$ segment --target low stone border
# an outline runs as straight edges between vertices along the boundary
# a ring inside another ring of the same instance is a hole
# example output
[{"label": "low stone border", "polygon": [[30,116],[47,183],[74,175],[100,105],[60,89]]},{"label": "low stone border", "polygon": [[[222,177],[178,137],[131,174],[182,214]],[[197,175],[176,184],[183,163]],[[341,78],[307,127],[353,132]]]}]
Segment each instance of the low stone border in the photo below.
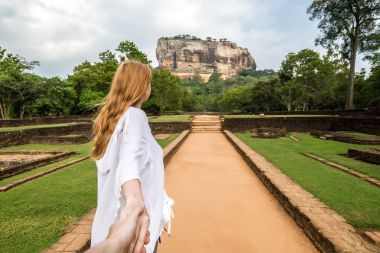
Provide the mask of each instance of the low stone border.
[{"label": "low stone border", "polygon": [[316,160],[330,166],[347,173],[366,181],[378,187],[380,187],[380,181],[367,175],[356,171],[346,167],[333,162],[326,159],[310,153],[302,153],[306,156]]},{"label": "low stone border", "polygon": [[363,234],[371,241],[378,246],[380,246],[380,231],[375,231],[367,230],[366,232],[365,230]]},{"label": "low stone border", "polygon": [[81,144],[86,143],[90,141],[90,137],[86,134],[80,134],[82,135],[70,136],[49,136],[48,138],[45,136],[34,136],[29,139],[29,143],[32,144]]},{"label": "low stone border", "polygon": [[56,243],[50,248],[44,251],[44,253],[48,253],[63,252],[67,253],[84,252],[90,246],[91,232],[92,224],[94,217],[96,209],[94,207],[86,214],[64,231],[64,235],[60,238],[58,242]]},{"label": "low stone border", "polygon": [[0,188],[0,192],[4,192],[17,186],[25,183],[32,180],[43,176],[54,172],[58,170],[62,169],[66,167],[82,161],[90,158],[90,156],[86,156],[86,157],[75,160],[70,162],[53,168],[36,174],[14,181],[4,186],[1,186]]},{"label": "low stone border", "polygon": [[[58,242],[44,252],[45,253],[55,253],[59,252],[72,253],[79,253],[84,251],[88,249],[90,245],[92,224],[96,209],[94,208],[79,220],[68,228]],[[190,133],[190,130],[184,130],[179,136],[164,148],[164,164],[166,165]]]},{"label": "low stone border", "polygon": [[352,148],[348,148],[348,152],[347,153],[349,157],[353,157],[363,161],[379,165],[380,163],[380,149],[378,148],[368,148],[362,149]]},{"label": "low stone border", "polygon": [[69,124],[65,126],[55,126],[47,127],[47,126],[39,128],[33,128],[21,130],[12,131],[0,132],[0,147],[5,147],[24,144],[33,143],[33,138],[37,136],[45,136],[45,139],[54,138],[55,136],[72,135],[70,134],[86,135],[91,132],[91,123],[77,122],[78,123]]},{"label": "low stone border", "polygon": [[288,177],[272,164],[242,141],[228,130],[224,130],[223,133],[263,183],[274,195],[278,199],[285,209],[293,218],[317,247],[323,252],[355,253],[362,252],[379,252],[380,248],[367,242],[364,238],[360,236],[352,226],[348,224],[344,218],[312,195]]},{"label": "low stone border", "polygon": [[290,135],[289,138],[295,141],[299,141],[300,140],[295,137],[297,135],[293,134],[295,135]]},{"label": "low stone border", "polygon": [[365,145],[373,145],[380,144],[380,137],[376,136],[372,137],[372,138],[361,136],[360,136],[350,133],[342,131],[312,131],[311,130],[310,135],[317,137],[316,138],[328,140],[333,140],[347,143],[351,143]]},{"label": "low stone border", "polygon": [[181,145],[183,143],[190,133],[190,130],[184,130],[177,138],[167,145],[164,149],[164,164],[167,164],[176,152]]},{"label": "low stone border", "polygon": [[46,152],[24,151],[0,151],[0,154],[37,154],[35,153],[40,154],[42,153],[47,154],[52,154],[52,156],[39,159],[30,161],[23,164],[18,165],[7,168],[2,170],[0,168],[0,180],[14,176],[37,168],[40,167],[59,161],[63,160],[75,154],[75,152]]}]

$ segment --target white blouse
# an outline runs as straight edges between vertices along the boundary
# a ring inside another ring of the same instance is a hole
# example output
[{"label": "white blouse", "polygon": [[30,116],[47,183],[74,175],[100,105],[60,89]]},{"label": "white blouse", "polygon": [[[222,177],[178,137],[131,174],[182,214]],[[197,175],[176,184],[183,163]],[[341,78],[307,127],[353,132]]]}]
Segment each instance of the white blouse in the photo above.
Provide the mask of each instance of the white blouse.
[{"label": "white blouse", "polygon": [[121,209],[125,204],[121,188],[122,184],[128,180],[135,179],[139,179],[144,200],[150,220],[149,230],[150,232],[150,242],[145,247],[147,253],[152,253],[158,238],[164,230],[164,225],[168,223],[168,232],[170,235],[171,223],[171,218],[174,217],[171,206],[174,204],[174,200],[168,197],[164,188],[164,177],[163,150],[152,135],[147,116],[143,110],[134,106],[130,106],[122,116],[117,124],[104,154],[100,159],[96,160],[96,164],[98,172],[98,187],[97,208],[92,226],[91,247],[95,246],[106,239],[108,234],[109,228],[118,216]]}]

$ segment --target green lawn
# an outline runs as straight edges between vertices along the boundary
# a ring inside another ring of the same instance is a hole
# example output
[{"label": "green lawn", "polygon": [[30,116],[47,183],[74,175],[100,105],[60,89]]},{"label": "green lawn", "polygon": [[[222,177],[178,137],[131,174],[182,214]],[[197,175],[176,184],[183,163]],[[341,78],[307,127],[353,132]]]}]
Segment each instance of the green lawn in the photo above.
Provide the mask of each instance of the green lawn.
[{"label": "green lawn", "polygon": [[[96,196],[97,188],[96,167],[94,161],[90,160],[86,160],[50,174],[16,187],[6,192],[0,193],[0,225],[1,229],[0,238],[0,252],[9,253],[13,252],[21,253],[40,252],[57,241],[66,227],[88,212],[88,210],[96,206]],[[76,158],[90,154],[90,143],[78,145],[25,145],[10,147],[2,150],[55,150],[74,151],[79,153]],[[166,140],[159,140],[158,142],[163,148],[179,134],[174,134]],[[60,163],[69,161],[68,159],[48,166],[53,167]],[[5,180],[11,181],[21,176],[19,175]]]},{"label": "green lawn", "polygon": [[0,186],[3,186],[18,179],[24,178],[52,168],[86,156],[90,154],[90,143],[84,143],[86,144],[70,145],[59,145],[37,144],[28,144],[9,147],[4,148],[0,150],[18,151],[22,150],[31,151],[35,150],[42,151],[55,151],[72,152],[76,152],[77,154],[72,156],[67,159],[57,162],[20,174],[14,176],[6,179],[0,180]]},{"label": "green lawn", "polygon": [[57,124],[53,124],[35,125],[26,126],[12,127],[0,127],[0,132],[8,132],[24,130],[28,129],[41,128],[58,127],[62,126],[73,125],[78,124],[76,123],[61,123]]},{"label": "green lawn", "polygon": [[149,118],[149,122],[188,122],[189,120],[190,115],[165,115],[157,117],[151,116]]},{"label": "green lawn", "polygon": [[165,147],[171,142],[178,137],[179,134],[177,133],[173,134],[171,134],[169,138],[165,139],[157,140],[158,143],[163,147]]},{"label": "green lawn", "polygon": [[282,137],[278,139],[267,139],[253,138],[247,133],[235,133],[237,137],[243,141],[275,165],[287,175],[327,205],[334,209],[344,217],[352,225],[357,228],[380,228],[380,188],[360,179],[302,155],[301,152],[311,152],[344,165],[352,165],[355,169],[364,171],[368,174],[379,176],[380,167],[357,161],[337,155],[347,151],[347,147],[363,147],[368,146],[375,147],[380,145],[360,145],[345,143],[329,140],[321,140],[304,133],[298,133],[296,137],[301,140],[297,142],[291,140],[287,137]]},{"label": "green lawn", "polygon": [[370,134],[357,132],[347,131],[347,133],[349,133],[355,136],[362,137],[368,138],[366,137],[372,138],[374,137],[379,138],[378,136]]},{"label": "green lawn", "polygon": [[335,117],[338,115],[265,115],[249,114],[235,114],[237,115],[231,114],[227,114],[229,115],[222,115],[226,118],[263,118],[280,117],[317,117]]}]

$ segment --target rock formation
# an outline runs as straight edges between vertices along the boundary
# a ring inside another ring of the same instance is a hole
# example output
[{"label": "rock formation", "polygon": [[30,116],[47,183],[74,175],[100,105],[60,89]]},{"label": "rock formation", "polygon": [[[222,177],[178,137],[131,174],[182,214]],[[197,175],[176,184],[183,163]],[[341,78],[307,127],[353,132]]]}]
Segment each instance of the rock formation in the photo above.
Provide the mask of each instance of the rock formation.
[{"label": "rock formation", "polygon": [[208,40],[181,38],[173,37],[175,38],[160,38],[157,43],[156,53],[157,59],[159,63],[159,67],[167,69],[184,79],[193,77],[196,75],[200,75],[203,80],[206,82],[215,71],[221,74],[221,78],[226,79],[237,75],[243,69],[256,69],[256,64],[253,58],[248,51],[249,50],[237,46],[236,43],[225,40],[215,41],[208,37]]}]

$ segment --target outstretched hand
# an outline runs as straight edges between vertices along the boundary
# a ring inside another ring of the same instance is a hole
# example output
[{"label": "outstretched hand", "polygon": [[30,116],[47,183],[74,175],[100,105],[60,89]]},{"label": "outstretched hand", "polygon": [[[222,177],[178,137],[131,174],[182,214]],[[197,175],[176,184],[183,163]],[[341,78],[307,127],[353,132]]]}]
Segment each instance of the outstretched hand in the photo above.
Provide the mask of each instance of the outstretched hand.
[{"label": "outstretched hand", "polygon": [[[135,244],[136,231],[138,227],[139,217],[145,211],[135,209],[122,219],[119,219],[112,224],[109,230],[108,234],[107,239],[98,245],[85,252],[88,253],[102,253],[106,252],[113,253],[122,253],[131,252],[128,250],[139,249],[132,246],[137,244]],[[149,243],[150,238],[149,237],[150,234],[149,231],[145,234],[144,243],[145,244]],[[143,246],[138,253],[145,253],[146,251]]]},{"label": "outstretched hand", "polygon": [[[146,248],[145,250],[144,244],[148,244],[150,241],[150,233],[148,229],[149,227],[149,217],[147,211],[145,207],[138,207],[133,205],[135,204],[127,201],[126,206],[120,213],[119,220],[125,220],[132,216],[136,219],[136,225],[133,233],[131,242],[128,245],[125,250],[126,253],[146,253]],[[138,217],[134,216],[134,210],[138,210]]]}]

